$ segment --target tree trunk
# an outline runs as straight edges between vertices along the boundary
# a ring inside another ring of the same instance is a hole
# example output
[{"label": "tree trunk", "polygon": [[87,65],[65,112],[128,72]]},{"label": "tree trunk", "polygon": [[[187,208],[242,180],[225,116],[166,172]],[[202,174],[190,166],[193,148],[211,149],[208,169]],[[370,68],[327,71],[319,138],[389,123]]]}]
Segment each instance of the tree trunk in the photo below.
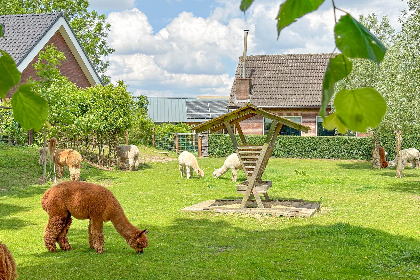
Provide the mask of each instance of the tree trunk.
[{"label": "tree trunk", "polygon": [[381,167],[381,162],[379,152],[379,136],[377,132],[375,131],[374,130],[372,137],[373,146],[372,153],[372,165],[373,169],[380,169]]},{"label": "tree trunk", "polygon": [[397,160],[396,173],[396,177],[398,178],[402,178],[402,168],[403,170],[401,154],[402,140],[402,132],[401,130],[397,130],[396,133],[396,156]]}]

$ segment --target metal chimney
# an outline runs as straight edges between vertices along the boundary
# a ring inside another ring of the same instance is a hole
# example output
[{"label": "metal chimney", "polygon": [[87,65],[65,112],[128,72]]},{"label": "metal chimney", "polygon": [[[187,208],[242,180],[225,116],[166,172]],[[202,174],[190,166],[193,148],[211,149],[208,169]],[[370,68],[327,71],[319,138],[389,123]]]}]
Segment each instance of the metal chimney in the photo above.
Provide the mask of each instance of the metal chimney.
[{"label": "metal chimney", "polygon": [[245,66],[247,49],[247,38],[249,30],[244,30],[244,46],[243,57],[242,62],[243,60],[242,74],[242,78],[245,78],[246,68]]}]

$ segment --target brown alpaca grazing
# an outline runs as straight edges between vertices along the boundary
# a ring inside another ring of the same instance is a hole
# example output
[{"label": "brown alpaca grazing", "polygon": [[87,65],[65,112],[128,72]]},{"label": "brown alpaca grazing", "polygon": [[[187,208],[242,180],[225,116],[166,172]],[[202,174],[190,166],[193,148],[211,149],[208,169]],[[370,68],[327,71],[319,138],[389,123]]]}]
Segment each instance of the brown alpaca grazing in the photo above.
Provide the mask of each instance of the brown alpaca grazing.
[{"label": "brown alpaca grazing", "polygon": [[137,253],[142,253],[144,248],[148,246],[147,230],[140,230],[131,224],[126,217],[120,204],[111,191],[99,185],[83,182],[74,182],[70,181],[60,183],[52,187],[45,192],[41,200],[42,208],[49,214],[49,219],[44,231],[44,240],[46,247],[49,251],[56,252],[56,241],[62,250],[66,251],[72,249],[68,241],[67,234],[72,220],[72,216],[78,219],[89,219],[89,226],[88,231],[90,248],[95,249],[99,254],[103,253],[104,243],[103,222],[111,221],[117,231]]},{"label": "brown alpaca grazing", "polygon": [[13,280],[18,278],[18,276],[16,270],[16,264],[13,257],[8,249],[4,244],[0,243],[0,279],[3,280]]},{"label": "brown alpaca grazing", "polygon": [[56,147],[59,141],[54,137],[52,137],[49,142],[49,148],[52,160],[55,166],[58,178],[62,177],[64,173],[64,166],[69,166],[70,177],[72,181],[78,181],[80,178],[80,165],[82,160],[81,154],[76,151],[72,149],[60,149],[56,150]]}]

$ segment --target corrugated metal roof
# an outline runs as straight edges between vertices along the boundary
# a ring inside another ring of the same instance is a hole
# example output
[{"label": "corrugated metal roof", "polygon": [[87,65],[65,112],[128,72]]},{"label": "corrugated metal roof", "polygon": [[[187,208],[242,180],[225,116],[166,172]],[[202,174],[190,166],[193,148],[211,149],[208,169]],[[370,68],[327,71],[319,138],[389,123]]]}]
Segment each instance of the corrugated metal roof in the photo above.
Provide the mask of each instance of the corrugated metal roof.
[{"label": "corrugated metal roof", "polygon": [[174,123],[181,122],[204,122],[220,116],[228,112],[227,108],[228,100],[226,99],[208,99],[176,98],[148,97],[149,104],[147,108],[149,117],[155,122],[159,123],[168,122]]},{"label": "corrugated metal roof", "polygon": [[148,97],[149,104],[147,108],[149,117],[155,122],[159,123],[168,122],[172,123],[183,122],[187,122],[186,105],[186,101],[190,99],[186,98],[172,98],[152,97]]}]

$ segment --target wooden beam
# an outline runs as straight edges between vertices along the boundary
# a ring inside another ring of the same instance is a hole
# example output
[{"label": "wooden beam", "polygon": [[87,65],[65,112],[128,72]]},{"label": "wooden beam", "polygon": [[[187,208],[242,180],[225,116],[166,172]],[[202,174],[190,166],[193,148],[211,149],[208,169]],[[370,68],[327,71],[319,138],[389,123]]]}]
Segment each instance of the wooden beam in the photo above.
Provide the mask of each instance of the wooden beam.
[{"label": "wooden beam", "polygon": [[[263,158],[261,166],[258,171],[257,178],[261,178],[263,173],[264,173],[266,167],[274,149],[276,140],[278,135],[281,129],[282,125],[283,124],[277,123],[276,127],[275,125],[274,127],[274,131],[270,140],[267,136],[266,143],[268,145],[266,153]],[[272,127],[270,128],[270,132],[273,127],[274,122],[273,122]]]},{"label": "wooden beam", "polygon": [[238,145],[235,135],[231,126],[229,122],[225,121],[224,124],[226,126],[226,130],[227,129],[232,141],[234,149],[237,150],[238,146]]},{"label": "wooden beam", "polygon": [[239,123],[236,124],[236,130],[237,128],[242,144],[243,145],[247,145],[246,140],[244,136],[243,132]]},{"label": "wooden beam", "polygon": [[264,142],[269,143],[270,143],[273,137],[277,127],[278,123],[278,121],[277,120],[273,120],[272,124],[271,125],[268,134],[267,132],[266,141]]}]

